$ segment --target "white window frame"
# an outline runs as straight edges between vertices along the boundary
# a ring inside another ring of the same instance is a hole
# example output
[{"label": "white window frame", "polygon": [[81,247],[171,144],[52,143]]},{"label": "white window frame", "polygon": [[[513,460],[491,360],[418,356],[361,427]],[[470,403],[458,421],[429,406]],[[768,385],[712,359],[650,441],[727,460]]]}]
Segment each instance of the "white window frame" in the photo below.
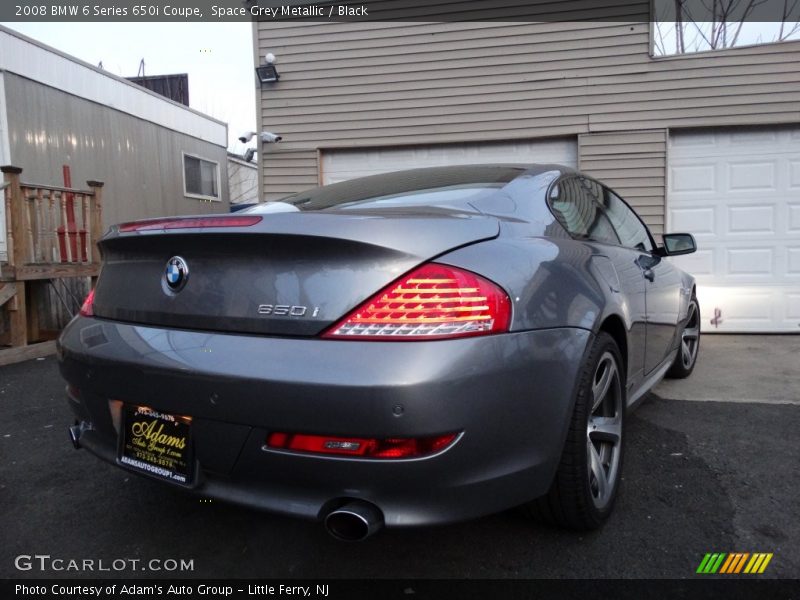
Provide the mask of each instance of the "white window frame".
[{"label": "white window frame", "polygon": [[[705,48],[697,50],[689,50],[681,53],[673,52],[669,52],[662,54],[657,53],[656,41],[658,21],[650,21],[650,31],[649,50],[650,58],[657,61],[702,55],[712,55],[716,53],[733,50],[745,50],[770,45],[789,43],[796,43],[800,38],[800,33],[796,32],[789,37],[783,40],[755,41],[751,41],[747,43],[738,43],[734,45],[722,48]],[[730,24],[735,25],[739,23],[731,20]],[[672,24],[674,27],[674,22],[663,22],[666,24]]]},{"label": "white window frame", "polygon": [[[181,162],[182,170],[183,188],[185,197],[214,202],[221,202],[221,174],[220,163],[218,162],[202,156],[184,151],[182,154],[182,158]],[[213,164],[215,166],[216,174],[216,185],[218,193],[216,197],[212,196],[188,192],[186,182],[186,175],[185,158],[190,157]]]}]

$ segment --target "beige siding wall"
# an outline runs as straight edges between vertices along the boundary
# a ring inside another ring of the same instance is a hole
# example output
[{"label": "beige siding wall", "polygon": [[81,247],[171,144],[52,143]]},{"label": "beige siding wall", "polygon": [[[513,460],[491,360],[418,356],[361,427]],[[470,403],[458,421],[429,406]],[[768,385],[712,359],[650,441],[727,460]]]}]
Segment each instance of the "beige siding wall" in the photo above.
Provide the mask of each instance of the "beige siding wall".
[{"label": "beige siding wall", "polygon": [[[800,41],[671,58],[650,59],[649,22],[485,23],[265,23],[254,25],[258,57],[270,51],[277,55],[281,80],[260,92],[260,123],[264,129],[281,133],[285,140],[262,155],[262,185],[269,198],[273,193],[293,191],[317,180],[316,150],[542,138],[687,127],[800,122]],[[635,189],[634,201],[655,225],[663,210],[663,180],[652,186],[646,169],[664,170],[643,155],[641,166],[610,173],[626,181],[613,183],[621,193]],[[641,6],[628,2],[629,20],[641,19]],[[586,157],[600,171],[602,146]],[[624,141],[615,141],[610,152],[618,152]]]},{"label": "beige siding wall", "polygon": [[229,155],[227,162],[228,183],[230,204],[251,203],[257,201],[259,195],[257,166],[254,164]]},{"label": "beige siding wall", "polygon": [[263,200],[272,200],[281,198],[291,193],[316,186],[319,180],[318,167],[318,153],[316,149],[306,150],[286,150],[277,145],[266,145],[264,149],[261,165],[264,173],[263,184]]},{"label": "beige siding wall", "polygon": [[664,202],[666,186],[666,163],[667,131],[662,129],[616,133],[583,134],[579,136],[579,168],[610,186],[637,211],[654,233],[662,233],[664,228]]}]

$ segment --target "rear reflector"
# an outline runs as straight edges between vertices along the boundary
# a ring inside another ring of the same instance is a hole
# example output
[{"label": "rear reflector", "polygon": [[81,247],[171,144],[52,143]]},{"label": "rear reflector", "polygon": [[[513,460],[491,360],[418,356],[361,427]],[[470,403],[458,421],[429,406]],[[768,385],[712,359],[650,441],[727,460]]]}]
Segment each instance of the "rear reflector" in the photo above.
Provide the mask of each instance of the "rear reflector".
[{"label": "rear reflector", "polygon": [[273,432],[268,436],[266,447],[270,449],[279,449],[310,453],[342,455],[370,458],[391,459],[416,458],[437,453],[452,445],[458,436],[454,433],[436,436],[417,438],[388,438],[384,439],[312,435],[292,433]]},{"label": "rear reflector", "polygon": [[469,271],[435,263],[429,263],[405,275],[368,300],[323,334],[324,338],[372,340],[425,340],[473,336],[508,331],[511,314],[511,304],[507,295],[499,286]]},{"label": "rear reflector", "polygon": [[249,227],[258,223],[262,220],[262,216],[215,216],[212,217],[170,218],[156,219],[125,223],[118,226],[119,232],[148,231],[178,229],[199,228]]},{"label": "rear reflector", "polygon": [[82,305],[79,312],[83,316],[89,317],[93,316],[93,303],[96,290],[92,289],[87,296]]}]

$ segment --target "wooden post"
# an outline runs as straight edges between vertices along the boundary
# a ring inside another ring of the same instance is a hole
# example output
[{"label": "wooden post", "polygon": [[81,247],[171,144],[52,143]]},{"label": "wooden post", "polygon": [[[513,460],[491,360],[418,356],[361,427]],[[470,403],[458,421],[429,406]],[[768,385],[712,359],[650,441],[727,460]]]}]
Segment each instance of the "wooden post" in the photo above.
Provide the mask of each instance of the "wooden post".
[{"label": "wooden post", "polygon": [[17,282],[16,289],[16,295],[11,299],[7,305],[9,313],[10,329],[10,343],[12,347],[18,347],[27,345],[27,332],[26,289],[25,282]]},{"label": "wooden post", "polygon": [[62,227],[64,235],[63,240],[64,253],[61,257],[61,262],[72,263],[73,259],[71,250],[71,246],[69,238],[70,233],[68,227],[67,194],[63,193],[60,197],[61,223],[62,223],[61,228],[59,228],[59,234],[61,231]]},{"label": "wooden post", "polygon": [[26,343],[39,342],[40,338],[39,303],[43,281],[29,281],[25,282],[20,282],[20,285],[27,288],[26,308],[27,312],[27,325]]},{"label": "wooden post", "polygon": [[[24,218],[25,206],[20,181],[21,168],[10,166],[1,166],[0,170],[3,174],[5,182],[9,184],[6,190],[7,246],[8,264],[13,267],[25,265],[26,260],[26,245],[24,236],[25,222]],[[15,295],[7,302],[6,307],[9,313],[10,333],[10,345],[15,346],[27,346],[27,321],[25,284],[20,282],[15,285]]]},{"label": "wooden post", "polygon": [[37,250],[38,246],[36,230],[37,225],[37,221],[35,217],[35,210],[36,204],[35,199],[36,195],[34,189],[22,187],[25,210],[24,208],[24,214],[26,222],[26,237],[28,241],[27,249],[28,261],[33,263],[37,262]]},{"label": "wooden post", "polygon": [[36,197],[34,201],[35,231],[35,243],[36,251],[34,257],[35,262],[50,262],[46,258],[46,235],[44,213],[44,198],[42,188],[36,189]]},{"label": "wooden post", "polygon": [[7,245],[8,262],[10,267],[23,266],[27,261],[27,246],[24,235],[25,227],[25,205],[20,184],[21,168],[10,166],[1,166],[0,170],[4,176],[4,181],[9,183],[6,193]]},{"label": "wooden post", "polygon": [[100,253],[97,245],[103,234],[102,213],[102,192],[104,182],[88,180],[87,184],[93,193],[89,204],[90,208],[89,225],[89,240],[87,240],[87,252],[90,262],[94,264],[100,263]]}]

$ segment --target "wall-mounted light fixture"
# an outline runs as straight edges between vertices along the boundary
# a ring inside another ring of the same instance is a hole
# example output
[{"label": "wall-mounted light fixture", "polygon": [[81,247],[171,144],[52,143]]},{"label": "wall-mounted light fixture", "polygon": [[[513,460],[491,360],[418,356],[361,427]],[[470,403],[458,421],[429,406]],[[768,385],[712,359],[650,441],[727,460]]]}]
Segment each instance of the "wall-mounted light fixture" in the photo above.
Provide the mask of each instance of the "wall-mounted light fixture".
[{"label": "wall-mounted light fixture", "polygon": [[276,59],[273,53],[269,53],[265,55],[265,64],[257,66],[255,70],[259,81],[261,84],[277,82],[280,78],[280,76],[274,64]]}]

